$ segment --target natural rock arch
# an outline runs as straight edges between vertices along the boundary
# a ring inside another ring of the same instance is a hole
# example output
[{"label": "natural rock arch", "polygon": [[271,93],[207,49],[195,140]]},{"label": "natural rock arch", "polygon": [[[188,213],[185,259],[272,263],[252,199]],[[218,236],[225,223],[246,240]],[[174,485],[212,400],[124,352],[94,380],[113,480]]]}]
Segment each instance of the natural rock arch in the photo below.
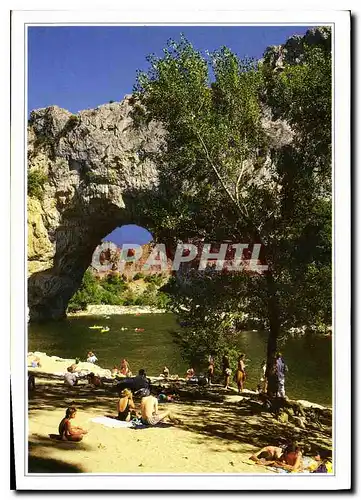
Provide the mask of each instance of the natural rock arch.
[{"label": "natural rock arch", "polygon": [[[130,223],[142,225],[144,221],[140,201],[145,193],[151,199],[157,192],[159,180],[157,170],[154,164],[144,157],[143,153],[158,150],[163,134],[161,127],[154,123],[135,129],[131,115],[135,100],[129,95],[122,102],[103,105],[93,110],[80,111],[76,116],[56,106],[33,111],[30,116],[28,132],[28,180],[31,188],[33,179],[43,179],[43,184],[37,194],[28,197],[28,303],[31,321],[65,318],[68,301],[79,286],[83,275],[90,263],[94,250],[104,236],[120,225]],[[34,176],[34,172],[40,172],[41,176]]]}]

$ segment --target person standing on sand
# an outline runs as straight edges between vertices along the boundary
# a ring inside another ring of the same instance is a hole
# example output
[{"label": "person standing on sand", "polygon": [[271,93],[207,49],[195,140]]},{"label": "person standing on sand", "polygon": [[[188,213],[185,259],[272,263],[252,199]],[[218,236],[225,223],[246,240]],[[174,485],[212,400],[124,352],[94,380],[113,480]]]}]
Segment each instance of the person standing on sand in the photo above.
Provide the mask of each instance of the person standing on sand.
[{"label": "person standing on sand", "polygon": [[230,363],[229,359],[227,355],[224,355],[222,359],[222,370],[224,377],[224,388],[229,390],[230,378],[232,372],[230,368]]},{"label": "person standing on sand", "polygon": [[267,394],[271,397],[276,397],[279,389],[278,375],[277,370],[277,359],[275,355],[271,360],[270,365],[266,368],[267,390]]},{"label": "person standing on sand", "polygon": [[267,362],[264,360],[263,359],[261,366],[261,370],[260,383],[259,385],[261,389],[260,392],[262,392],[266,393],[267,391],[267,381],[266,374]]},{"label": "person standing on sand", "polygon": [[283,398],[285,398],[285,374],[288,370],[288,368],[286,365],[281,353],[279,351],[276,355],[277,379],[278,377],[278,387],[277,396]]},{"label": "person standing on sand", "polygon": [[211,354],[208,358],[208,384],[212,386],[214,374],[214,358]]},{"label": "person standing on sand", "polygon": [[66,411],[65,417],[61,421],[58,429],[59,435],[61,440],[78,442],[82,440],[83,436],[88,432],[80,427],[72,426],[71,420],[75,418],[77,411],[75,407],[69,407]]},{"label": "person standing on sand", "polygon": [[241,354],[238,360],[238,364],[235,377],[239,393],[243,391],[243,385],[245,381],[246,377],[245,366],[245,361],[244,363],[245,355]]},{"label": "person standing on sand", "polygon": [[155,426],[166,419],[176,424],[182,422],[177,418],[169,411],[162,413],[158,413],[158,400],[154,396],[150,395],[149,396],[143,397],[141,401],[141,419],[143,424],[150,426]]}]

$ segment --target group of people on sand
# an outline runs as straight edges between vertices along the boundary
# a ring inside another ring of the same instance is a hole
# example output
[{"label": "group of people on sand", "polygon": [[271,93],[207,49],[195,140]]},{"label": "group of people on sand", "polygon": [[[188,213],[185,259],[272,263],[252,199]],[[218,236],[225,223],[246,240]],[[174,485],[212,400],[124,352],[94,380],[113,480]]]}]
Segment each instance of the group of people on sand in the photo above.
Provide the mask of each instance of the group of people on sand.
[{"label": "group of people on sand", "polygon": [[[175,424],[182,424],[181,420],[169,411],[159,412],[158,405],[158,399],[152,395],[142,397],[139,410],[138,412],[133,397],[133,392],[129,389],[123,389],[117,402],[117,420],[129,422],[132,419],[136,419],[140,423],[147,426],[155,426],[166,420]],[[72,421],[76,416],[77,410],[73,405],[66,410],[65,416],[61,421],[59,425],[57,438],[61,440],[77,442],[81,441],[88,431],[78,426],[72,425]]]},{"label": "group of people on sand", "polygon": [[330,454],[328,451],[322,450],[316,452],[312,458],[304,457],[300,446],[295,443],[291,443],[284,447],[270,446],[264,447],[250,457],[251,460],[260,465],[269,466],[289,472],[332,473],[332,464]]},{"label": "group of people on sand", "polygon": [[[272,361],[267,373],[267,361],[262,361],[261,368],[260,381],[257,387],[258,392],[267,392],[279,397],[285,397],[285,378],[288,368],[281,353],[277,352]],[[239,394],[243,391],[245,382],[247,378],[246,366],[246,355],[242,353],[237,360],[237,366],[233,379],[236,384]],[[222,365],[221,369],[223,380],[223,385],[226,390],[230,389],[232,372],[230,359],[228,355],[224,354],[222,358]],[[214,384],[215,364],[214,356],[211,354],[208,358],[207,380],[209,385]],[[192,367],[187,370],[186,375],[187,380],[191,379],[195,377],[195,369]]]}]

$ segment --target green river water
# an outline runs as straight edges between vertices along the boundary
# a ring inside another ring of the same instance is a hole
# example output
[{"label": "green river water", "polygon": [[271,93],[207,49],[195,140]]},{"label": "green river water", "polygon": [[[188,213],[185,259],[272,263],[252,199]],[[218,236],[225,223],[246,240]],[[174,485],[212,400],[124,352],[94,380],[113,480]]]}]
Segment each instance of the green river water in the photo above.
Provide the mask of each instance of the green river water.
[{"label": "green river water", "polygon": [[[111,368],[115,365],[119,365],[122,358],[127,359],[134,374],[140,368],[144,368],[148,375],[155,376],[162,372],[164,365],[168,366],[170,373],[184,376],[188,367],[182,359],[170,332],[178,327],[172,314],[143,314],[139,316],[130,315],[113,315],[106,319],[102,316],[82,316],[69,318],[65,321],[41,324],[30,324],[28,331],[28,351],[39,351],[51,355],[72,359],[78,357],[84,361],[88,351],[92,350],[98,358],[98,364],[104,368]],[[306,400],[329,406],[332,404],[332,341],[330,337],[311,337],[293,338],[289,335],[281,350],[289,369],[286,379],[286,394],[291,398]],[[265,332],[252,331],[239,333],[239,351],[246,353],[248,378],[245,388],[255,389],[260,377],[260,365],[265,356],[267,336]],[[106,333],[90,329],[91,325],[104,325],[111,329]],[[145,330],[137,333],[134,328],[140,328]],[[122,331],[122,327],[128,329]]]}]

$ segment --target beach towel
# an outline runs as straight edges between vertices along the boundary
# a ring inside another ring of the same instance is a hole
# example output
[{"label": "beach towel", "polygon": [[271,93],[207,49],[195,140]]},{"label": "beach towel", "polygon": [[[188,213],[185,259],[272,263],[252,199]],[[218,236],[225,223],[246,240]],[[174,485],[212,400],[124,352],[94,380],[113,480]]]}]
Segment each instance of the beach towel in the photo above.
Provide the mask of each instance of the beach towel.
[{"label": "beach towel", "polygon": [[98,423],[108,427],[115,428],[130,428],[134,427],[134,426],[133,422],[129,422],[117,420],[118,419],[102,416],[98,416],[100,417],[95,417],[90,419],[91,422]]}]

